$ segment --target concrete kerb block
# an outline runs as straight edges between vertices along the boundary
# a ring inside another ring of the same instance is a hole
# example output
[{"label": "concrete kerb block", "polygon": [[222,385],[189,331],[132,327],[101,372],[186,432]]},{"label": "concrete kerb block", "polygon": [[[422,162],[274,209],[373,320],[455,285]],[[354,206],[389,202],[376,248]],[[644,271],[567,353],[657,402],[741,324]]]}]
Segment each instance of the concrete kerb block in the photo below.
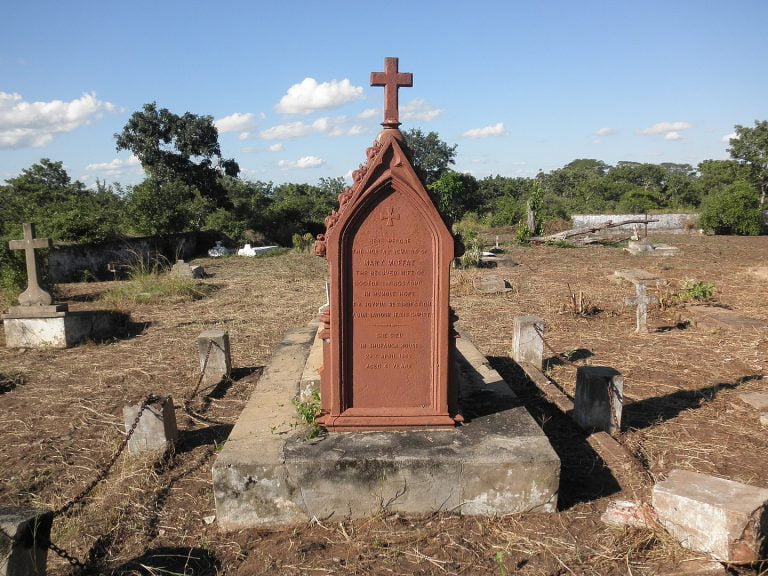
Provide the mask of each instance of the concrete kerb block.
[{"label": "concrete kerb block", "polygon": [[573,417],[577,424],[585,430],[600,430],[613,434],[620,433],[623,398],[623,376],[616,370],[610,367],[594,366],[579,366],[577,370]]},{"label": "concrete kerb block", "polygon": [[[178,433],[175,412],[172,396],[160,399],[147,405],[138,422],[128,444],[129,451],[134,454],[147,451],[164,450],[178,439]],[[125,428],[127,434],[135,422],[141,408],[141,404],[124,405],[123,413]]]},{"label": "concrete kerb block", "polygon": [[695,472],[676,469],[669,474],[668,478],[654,486],[652,499],[659,521],[685,548],[710,554],[722,562],[745,563],[755,562],[768,556],[768,489],[744,484]]},{"label": "concrete kerb block", "polygon": [[53,512],[46,510],[42,510],[26,508],[0,508],[0,576],[42,576],[46,575],[47,557],[47,545],[50,541],[50,536],[53,519]]},{"label": "concrete kerb block", "polygon": [[535,316],[519,316],[514,318],[513,325],[512,351],[511,355],[514,361],[518,363],[526,362],[541,370],[543,366],[543,342],[544,322],[542,318]]},{"label": "concrete kerb block", "polygon": [[225,378],[229,377],[231,373],[231,358],[229,336],[228,332],[224,331],[203,331],[197,338],[201,372],[203,375],[203,384],[216,384]]}]

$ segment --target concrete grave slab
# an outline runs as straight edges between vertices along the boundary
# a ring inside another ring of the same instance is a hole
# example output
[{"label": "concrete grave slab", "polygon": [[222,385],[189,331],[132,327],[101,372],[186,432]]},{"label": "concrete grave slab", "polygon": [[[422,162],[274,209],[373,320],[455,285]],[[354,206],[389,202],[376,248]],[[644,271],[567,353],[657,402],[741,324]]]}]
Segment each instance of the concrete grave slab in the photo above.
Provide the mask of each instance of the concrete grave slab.
[{"label": "concrete grave slab", "polygon": [[473,285],[476,291],[483,294],[488,294],[503,293],[511,291],[513,289],[508,286],[505,280],[496,275],[486,275],[473,278]]},{"label": "concrete grave slab", "polygon": [[497,372],[466,338],[458,339],[460,385],[466,425],[452,430],[349,432],[332,434],[319,441],[305,441],[293,433],[297,415],[289,400],[296,395],[315,334],[316,326],[291,332],[275,352],[265,372],[212,469],[218,521],[223,530],[262,526],[277,526],[309,521],[313,517],[366,517],[384,508],[408,514],[428,513],[440,510],[469,515],[498,515],[528,511],[553,512],[556,508],[560,463],[549,441]]},{"label": "concrete grave slab", "polygon": [[768,322],[762,320],[750,318],[739,314],[729,309],[714,306],[702,305],[689,306],[684,309],[684,314],[690,316],[694,324],[700,327],[712,329],[740,330],[749,329],[764,329],[768,327]]},{"label": "concrete grave slab", "polygon": [[640,282],[647,284],[645,285],[658,284],[661,279],[659,274],[640,269],[624,269],[622,270],[618,270],[613,273],[613,278],[620,280],[625,280],[633,284]]},{"label": "concrete grave slab", "polygon": [[768,392],[751,392],[738,395],[738,398],[755,409],[762,411],[768,411]]},{"label": "concrete grave slab", "polygon": [[743,563],[753,562],[768,555],[768,489],[744,484],[695,472],[676,469],[671,472],[666,480],[656,484],[653,489],[653,504],[661,524],[686,548],[711,554],[720,561]]},{"label": "concrete grave slab", "polygon": [[46,570],[48,549],[46,545],[49,540],[54,516],[52,511],[36,509],[3,507],[0,511],[0,576],[45,576]]}]

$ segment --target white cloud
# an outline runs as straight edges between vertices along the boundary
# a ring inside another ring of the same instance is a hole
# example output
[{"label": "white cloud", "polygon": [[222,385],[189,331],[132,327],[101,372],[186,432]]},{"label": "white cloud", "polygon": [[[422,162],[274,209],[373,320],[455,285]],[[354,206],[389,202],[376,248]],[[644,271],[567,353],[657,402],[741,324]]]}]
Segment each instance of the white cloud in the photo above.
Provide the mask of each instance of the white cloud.
[{"label": "white cloud", "polygon": [[305,156],[295,161],[281,160],[277,163],[279,167],[286,170],[291,169],[300,169],[315,168],[324,164],[326,160],[313,156]]},{"label": "white cloud", "polygon": [[318,119],[311,123],[307,123],[300,121],[275,126],[265,130],[260,133],[260,137],[265,140],[281,140],[298,138],[317,133],[323,133],[334,136],[349,134],[354,127],[350,129],[344,129],[340,126],[348,120],[345,116],[334,117],[323,117]]},{"label": "white cloud", "polygon": [[595,131],[594,135],[602,138],[603,137],[609,136],[615,134],[616,134],[616,130],[612,128],[608,127],[603,127]]},{"label": "white cloud", "polygon": [[597,145],[603,144],[601,139],[594,139],[593,141],[592,139],[592,144]]},{"label": "white cloud", "polygon": [[121,176],[127,173],[139,173],[140,161],[134,154],[126,159],[116,158],[108,162],[96,163],[88,164],[84,169],[89,172],[99,173],[99,175],[113,177]]},{"label": "white cloud", "polygon": [[369,108],[359,113],[357,117],[360,119],[366,119],[371,118],[381,113],[381,109],[375,108]]},{"label": "white cloud", "polygon": [[284,150],[284,148],[283,144],[279,143],[271,145],[268,148],[270,152],[280,152]]},{"label": "white cloud", "polygon": [[29,147],[41,147],[50,143],[56,135],[73,131],[91,122],[92,118],[97,118],[104,112],[114,112],[118,110],[114,104],[98,100],[94,93],[85,93],[79,98],[68,102],[57,100],[46,102],[25,102],[20,94],[0,92],[0,149],[5,148],[15,149]]},{"label": "white cloud", "polygon": [[471,139],[475,139],[493,137],[502,136],[507,133],[503,123],[500,122],[492,126],[488,126],[481,128],[471,129],[463,133],[463,137]]},{"label": "white cloud", "polygon": [[234,113],[214,121],[214,123],[219,133],[224,133],[244,131],[253,126],[254,114],[250,113]]},{"label": "white cloud", "polygon": [[252,139],[253,133],[249,131],[243,131],[245,132],[241,132],[238,136],[239,141],[244,141]]},{"label": "white cloud", "polygon": [[734,132],[722,136],[724,137],[721,138],[721,142],[728,144],[730,144],[730,140],[738,138],[738,134]]},{"label": "white cloud", "polygon": [[[683,138],[679,134],[680,131],[686,130],[693,127],[690,123],[678,121],[679,122],[663,122],[657,123],[650,127],[640,131],[640,134],[645,135],[665,135],[665,139],[675,140]],[[676,133],[679,137],[666,138],[668,133]]]},{"label": "white cloud", "polygon": [[291,86],[275,107],[277,112],[289,115],[306,115],[316,111],[339,107],[345,104],[363,98],[363,88],[353,86],[347,78],[339,82],[335,80],[328,82],[319,83],[313,78],[305,78],[301,83]]},{"label": "white cloud", "polygon": [[665,134],[664,139],[668,141],[674,141],[681,140],[684,138],[683,137],[679,132],[675,131],[670,131]]},{"label": "white cloud", "polygon": [[422,99],[414,99],[400,107],[400,118],[405,121],[411,120],[424,121],[426,122],[431,121],[438,117],[444,110],[435,108]]}]

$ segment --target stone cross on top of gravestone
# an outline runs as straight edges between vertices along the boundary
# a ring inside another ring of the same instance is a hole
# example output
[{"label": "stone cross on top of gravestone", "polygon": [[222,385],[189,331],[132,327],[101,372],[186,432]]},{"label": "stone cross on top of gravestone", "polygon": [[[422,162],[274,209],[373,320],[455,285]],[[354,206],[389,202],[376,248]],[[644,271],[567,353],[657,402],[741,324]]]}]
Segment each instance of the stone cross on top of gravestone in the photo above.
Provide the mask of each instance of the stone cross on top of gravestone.
[{"label": "stone cross on top of gravestone", "polygon": [[398,70],[398,58],[388,57],[385,60],[385,72],[371,72],[370,81],[371,86],[382,86],[385,88],[384,107],[384,122],[381,124],[386,128],[396,128],[400,125],[399,118],[398,91],[400,87],[413,87],[413,75],[410,73],[400,73]]},{"label": "stone cross on top of gravestone", "polygon": [[636,293],[636,297],[630,297],[625,299],[625,304],[629,306],[636,305],[637,307],[636,317],[637,321],[636,333],[640,334],[644,334],[648,333],[647,320],[647,305],[658,303],[658,299],[654,296],[650,296],[646,294],[646,288],[645,283],[641,281],[635,282]]},{"label": "stone cross on top of gravestone", "polygon": [[27,275],[28,280],[27,284],[27,288],[18,298],[19,303],[23,306],[47,306],[52,303],[52,299],[51,295],[39,286],[40,266],[34,249],[44,249],[52,247],[50,239],[38,239],[34,238],[34,225],[30,223],[23,223],[23,230],[24,236],[23,240],[13,240],[8,243],[11,250],[24,250],[25,254]]}]

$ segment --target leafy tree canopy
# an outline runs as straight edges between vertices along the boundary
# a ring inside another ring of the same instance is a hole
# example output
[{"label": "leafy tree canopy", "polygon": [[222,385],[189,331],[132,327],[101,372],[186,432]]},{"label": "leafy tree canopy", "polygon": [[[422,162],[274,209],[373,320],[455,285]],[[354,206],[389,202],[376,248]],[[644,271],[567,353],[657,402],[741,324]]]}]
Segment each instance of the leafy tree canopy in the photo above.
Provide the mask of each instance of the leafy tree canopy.
[{"label": "leafy tree canopy", "polygon": [[222,159],[217,130],[211,116],[199,116],[188,112],[180,116],[164,108],[158,110],[155,102],[144,105],[143,110],[134,112],[120,134],[115,134],[117,151],[130,150],[139,160],[146,171],[156,181],[178,181],[198,189],[203,196],[209,198],[218,206],[229,206],[226,193],[219,181],[219,176],[237,177],[240,171],[237,163],[232,159]]},{"label": "leafy tree canopy", "polygon": [[442,141],[436,132],[423,133],[420,129],[411,129],[402,133],[406,143],[412,154],[412,163],[417,173],[425,186],[434,183],[455,161],[457,145],[450,146],[446,142]]},{"label": "leafy tree canopy", "polygon": [[734,126],[736,137],[730,140],[729,152],[732,158],[745,165],[749,166],[752,182],[760,193],[760,205],[764,205],[768,188],[768,121],[756,121],[753,128],[738,125]]}]

